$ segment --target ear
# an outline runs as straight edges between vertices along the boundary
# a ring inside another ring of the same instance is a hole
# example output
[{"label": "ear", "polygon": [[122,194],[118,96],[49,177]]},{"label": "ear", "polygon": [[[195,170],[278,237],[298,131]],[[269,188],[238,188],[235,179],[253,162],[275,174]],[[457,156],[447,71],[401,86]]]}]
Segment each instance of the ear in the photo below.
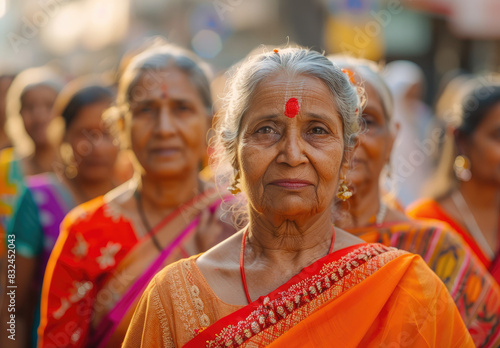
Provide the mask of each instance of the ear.
[{"label": "ear", "polygon": [[348,172],[351,170],[352,164],[352,160],[354,156],[354,154],[359,144],[358,139],[356,139],[354,146],[352,146],[349,150],[344,152],[343,159],[340,168],[340,176],[341,178],[346,177]]},{"label": "ear", "polygon": [[462,132],[455,128],[449,127],[450,129],[446,131],[450,131],[454,138],[456,147],[458,151],[458,154],[466,155],[467,157],[467,140],[466,135]]}]

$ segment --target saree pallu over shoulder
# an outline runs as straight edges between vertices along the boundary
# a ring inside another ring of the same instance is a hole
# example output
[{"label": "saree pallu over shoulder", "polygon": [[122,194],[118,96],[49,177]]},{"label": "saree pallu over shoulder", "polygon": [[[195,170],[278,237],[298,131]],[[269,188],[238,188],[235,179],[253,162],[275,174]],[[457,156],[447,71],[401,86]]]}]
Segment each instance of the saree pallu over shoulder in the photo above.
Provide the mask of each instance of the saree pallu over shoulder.
[{"label": "saree pallu over shoulder", "polygon": [[[343,347],[358,347],[379,346],[393,341],[400,343],[397,335],[409,331],[410,335],[418,335],[421,328],[412,316],[424,307],[421,319],[426,317],[438,300],[443,302],[443,307],[448,315],[443,317],[456,324],[456,332],[463,341],[471,340],[451,299],[442,285],[425,266],[418,257],[397,249],[383,246],[379,244],[369,244],[333,253],[306,268],[298,275],[267,296],[220,320],[187,343],[184,347],[262,347],[270,345],[277,347],[323,347],[341,343]],[[408,292],[412,295],[405,298],[422,297],[409,308],[407,303],[398,302],[398,298]],[[406,276],[412,269],[414,263],[423,268],[422,274]],[[396,307],[404,307],[397,320],[387,313],[394,312]],[[410,287],[400,290],[400,284],[403,279],[413,285],[416,289]],[[424,288],[422,282],[435,286],[426,297],[421,293],[430,291]],[[404,330],[392,329],[401,325],[401,321],[407,325]],[[423,341],[434,337],[423,337]],[[442,289],[436,292],[434,288]],[[431,345],[437,347],[446,345]],[[472,342],[468,346],[473,347]],[[459,345],[447,345],[451,347]]]}]

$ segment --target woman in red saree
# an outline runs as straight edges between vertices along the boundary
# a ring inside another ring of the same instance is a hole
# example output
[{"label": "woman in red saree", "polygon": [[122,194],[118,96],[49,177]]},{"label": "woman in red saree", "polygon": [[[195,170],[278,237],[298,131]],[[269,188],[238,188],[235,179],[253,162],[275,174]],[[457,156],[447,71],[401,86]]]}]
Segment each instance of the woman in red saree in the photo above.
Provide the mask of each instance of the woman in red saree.
[{"label": "woman in red saree", "polygon": [[443,223],[415,221],[387,205],[381,197],[380,178],[389,160],[393,143],[396,133],[396,126],[392,116],[392,101],[390,92],[381,76],[375,63],[358,59],[333,57],[332,60],[351,72],[354,82],[358,84],[362,83],[366,93],[367,101],[362,116],[367,128],[359,138],[358,146],[354,154],[354,166],[349,176],[351,186],[355,192],[352,199],[342,206],[348,215],[338,219],[337,224],[367,242],[380,243],[419,254],[443,282],[454,300],[465,323],[477,347],[496,347],[500,342],[500,327],[497,322],[500,317],[500,289],[471,249],[450,227]]},{"label": "woman in red saree", "polygon": [[[198,59],[191,53],[175,46],[163,44],[151,47],[133,59],[121,77],[116,105],[124,119],[114,120],[123,126],[123,141],[128,144],[135,156],[136,173],[134,178],[104,195],[75,208],[66,217],[61,226],[61,233],[48,263],[42,291],[42,312],[39,330],[39,347],[116,347],[121,343],[138,298],[156,272],[170,262],[206,250],[233,233],[234,229],[219,219],[221,198],[209,183],[198,178],[199,167],[206,150],[205,136],[210,122],[211,102],[209,80]],[[99,140],[99,134],[88,134],[95,141]]]},{"label": "woman in red saree", "polygon": [[230,188],[234,195],[244,191],[248,201],[248,224],[238,233],[203,254],[171,264],[153,279],[138,305],[124,342],[124,347],[256,347],[271,346],[312,347],[340,345],[344,347],[390,346],[473,347],[473,343],[446,288],[418,256],[378,244],[369,244],[332,225],[334,193],[344,200],[351,195],[342,181],[347,172],[358,126],[358,116],[361,105],[358,93],[344,73],[320,53],[300,48],[286,48],[254,56],[240,66],[230,85],[227,105],[220,118],[217,130],[217,153],[234,169],[234,181]]},{"label": "woman in red saree", "polygon": [[416,202],[407,208],[407,213],[414,218],[423,219],[434,219],[444,221],[460,234],[495,279],[500,283],[500,176],[498,172],[500,161],[500,82],[496,80],[487,81],[481,77],[469,81],[463,88],[464,98],[457,101],[457,105],[449,105],[449,109],[460,109],[456,113],[448,113],[447,122],[447,130],[440,163],[430,188],[432,193],[429,197]]}]

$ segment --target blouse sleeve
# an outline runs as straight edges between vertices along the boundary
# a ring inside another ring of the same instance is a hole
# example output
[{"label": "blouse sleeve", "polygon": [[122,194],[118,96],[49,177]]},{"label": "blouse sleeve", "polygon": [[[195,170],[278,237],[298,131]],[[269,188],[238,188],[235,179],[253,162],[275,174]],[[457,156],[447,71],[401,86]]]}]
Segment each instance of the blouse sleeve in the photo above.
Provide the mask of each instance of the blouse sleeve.
[{"label": "blouse sleeve", "polygon": [[81,347],[85,345],[85,340],[88,336],[95,293],[94,281],[86,270],[84,265],[89,264],[89,260],[84,260],[87,253],[88,246],[81,233],[77,233],[78,224],[72,224],[68,215],[61,225],[61,232],[48,263],[43,284],[41,306],[41,322],[38,330],[39,340],[39,347]]},{"label": "blouse sleeve", "polygon": [[27,258],[35,258],[41,254],[43,246],[43,232],[39,217],[38,209],[30,190],[25,190],[21,197],[17,208],[12,219],[8,222],[8,234],[15,234],[15,243],[17,253]]},{"label": "blouse sleeve", "polygon": [[147,347],[176,348],[170,330],[166,311],[160,298],[160,294],[155,277],[149,285],[143,294],[136,309],[123,343],[122,347],[126,348]]}]

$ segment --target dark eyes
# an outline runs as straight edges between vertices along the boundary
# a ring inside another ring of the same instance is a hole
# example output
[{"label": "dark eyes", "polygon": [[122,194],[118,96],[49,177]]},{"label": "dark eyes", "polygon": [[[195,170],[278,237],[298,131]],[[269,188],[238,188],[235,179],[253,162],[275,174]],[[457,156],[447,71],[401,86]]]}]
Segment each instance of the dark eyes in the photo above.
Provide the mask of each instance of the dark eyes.
[{"label": "dark eyes", "polygon": [[310,132],[313,134],[319,134],[317,135],[324,134],[328,134],[328,131],[325,129],[321,127],[315,127],[313,128],[312,128]]},{"label": "dark eyes", "polygon": [[265,126],[260,128],[256,131],[256,133],[263,134],[275,134],[277,133],[274,129],[269,126]]},{"label": "dark eyes", "polygon": [[155,111],[155,108],[154,108],[150,106],[143,106],[139,108],[136,111],[140,113],[151,113]]},{"label": "dark eyes", "polygon": [[[265,126],[260,128],[256,131],[256,133],[261,134],[278,134],[278,132],[271,127],[269,126]],[[321,127],[313,127],[306,133],[320,135],[328,134],[329,132],[325,128]]]},{"label": "dark eyes", "polygon": [[[141,105],[138,105],[132,109],[133,113],[139,115],[143,114],[144,115],[153,115],[159,113],[161,109],[161,106],[153,104],[145,104]],[[188,112],[194,112],[194,108],[190,104],[183,102],[174,102],[169,105],[169,112],[175,114],[182,114]]]},{"label": "dark eyes", "polygon": [[191,105],[185,102],[174,102],[171,106],[172,110],[175,111],[183,112],[184,111],[190,111],[193,109]]}]

